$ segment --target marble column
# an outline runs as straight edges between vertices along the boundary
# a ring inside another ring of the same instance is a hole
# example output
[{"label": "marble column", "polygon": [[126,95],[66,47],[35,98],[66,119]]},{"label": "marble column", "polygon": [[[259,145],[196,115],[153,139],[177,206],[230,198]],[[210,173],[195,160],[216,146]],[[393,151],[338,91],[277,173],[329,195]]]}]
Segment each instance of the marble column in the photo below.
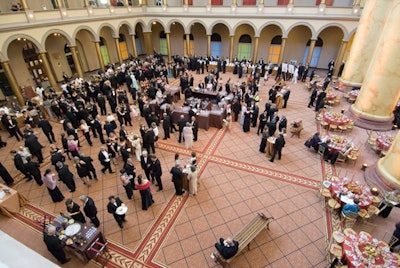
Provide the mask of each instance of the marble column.
[{"label": "marble column", "polygon": [[315,47],[316,41],[316,39],[311,39],[309,48],[306,60],[306,64],[309,64],[310,65],[312,58],[313,52]]},{"label": "marble column", "polygon": [[84,77],[84,73],[79,59],[78,50],[77,46],[70,46],[71,54],[74,62],[75,68],[79,77],[82,78]]},{"label": "marble column", "polygon": [[29,7],[26,0],[21,0],[20,3],[21,1],[21,5],[23,9],[24,10],[29,10]]},{"label": "marble column", "polygon": [[84,0],[84,7],[89,7],[90,5],[89,4],[89,0]]},{"label": "marble column", "polygon": [[105,71],[105,66],[101,52],[100,45],[100,41],[96,41],[94,42],[95,44],[96,52],[100,67],[101,70],[104,71]]},{"label": "marble column", "polygon": [[147,0],[141,0],[141,5],[143,6],[147,6]]},{"label": "marble column", "polygon": [[13,92],[20,106],[25,106],[25,100],[22,94],[20,87],[19,87],[14,74],[12,70],[8,61],[3,61],[5,62],[1,62],[2,67],[4,71]]},{"label": "marble column", "polygon": [[115,37],[114,40],[115,45],[116,49],[116,51],[118,58],[119,64],[122,64],[123,62],[123,61],[120,48],[119,43],[119,37]]},{"label": "marble column", "polygon": [[190,56],[190,34],[187,34],[185,35],[186,39],[186,50],[185,52],[186,56]]},{"label": "marble column", "polygon": [[355,119],[355,125],[362,128],[378,130],[387,130],[392,128],[393,111],[400,97],[400,69],[398,64],[400,61],[400,52],[399,48],[400,42],[400,36],[398,33],[398,25],[400,25],[400,0],[396,0],[390,8],[391,10],[389,14],[376,47],[375,52],[371,58],[369,67],[367,71],[358,97],[356,101],[350,108],[350,115]]},{"label": "marble column", "polygon": [[259,43],[259,37],[255,37],[254,40],[255,40],[254,45],[253,58],[253,62],[257,62],[258,53]]},{"label": "marble column", "polygon": [[335,67],[333,76],[337,76],[341,65],[344,59],[344,57],[347,47],[348,41],[345,41],[343,40],[340,47],[338,55],[335,61],[336,65],[336,69]]},{"label": "marble column", "polygon": [[60,91],[60,89],[56,79],[54,75],[53,70],[48,60],[47,56],[47,52],[40,52],[40,57],[42,61],[42,65],[44,70],[46,74],[50,84],[56,91]]},{"label": "marble column", "polygon": [[207,35],[207,56],[210,56],[211,54],[211,35]]},{"label": "marble column", "polygon": [[339,80],[344,88],[349,87],[361,87],[366,75],[366,73],[371,61],[371,55],[373,55],[382,32],[387,16],[389,9],[394,0],[388,0],[384,1],[367,1],[363,9],[362,13],[352,45],[351,50],[341,77]]},{"label": "marble column", "polygon": [[144,45],[145,49],[147,55],[149,55],[153,54],[153,49],[152,40],[151,38],[152,32],[143,32],[144,41]]},{"label": "marble column", "polygon": [[55,0],[56,3],[58,8],[59,9],[63,7],[61,1],[62,0]]},{"label": "marble column", "polygon": [[231,36],[230,37],[230,43],[229,56],[229,60],[231,63],[233,59],[234,43],[234,35],[233,35]]},{"label": "marble column", "polygon": [[282,64],[284,55],[285,45],[286,47],[286,42],[287,38],[282,38],[281,49],[278,62],[278,65]]},{"label": "marble column", "polygon": [[264,0],[259,0],[259,5],[264,5]]},{"label": "marble column", "polygon": [[383,158],[379,159],[376,165],[368,169],[365,174],[366,180],[371,186],[377,186],[380,190],[385,191],[391,191],[400,188],[400,167],[399,163],[400,155],[400,132],[398,132],[387,154]]},{"label": "marble column", "polygon": [[131,34],[130,37],[131,35],[131,39],[133,51],[133,56],[136,57],[137,57],[137,53],[136,42],[135,34]]},{"label": "marble column", "polygon": [[168,54],[168,62],[171,62],[172,60],[171,46],[170,41],[170,33],[166,33],[167,50]]}]

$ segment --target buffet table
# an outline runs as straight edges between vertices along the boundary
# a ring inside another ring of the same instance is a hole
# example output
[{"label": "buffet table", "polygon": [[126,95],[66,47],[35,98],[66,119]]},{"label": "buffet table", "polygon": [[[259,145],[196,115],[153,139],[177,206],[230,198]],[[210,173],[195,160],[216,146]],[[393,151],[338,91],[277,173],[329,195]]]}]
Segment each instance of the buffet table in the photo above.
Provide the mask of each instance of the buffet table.
[{"label": "buffet table", "polygon": [[95,256],[96,252],[89,249],[95,242],[99,242],[104,244],[106,241],[102,233],[95,227],[88,224],[83,224],[72,220],[62,216],[58,216],[53,220],[52,225],[56,226],[59,237],[65,243],[72,253],[82,260],[86,262],[90,260]]},{"label": "buffet table", "polygon": [[387,151],[389,150],[391,146],[393,141],[394,141],[394,136],[386,135],[379,135],[376,139],[376,146],[379,151]]},{"label": "buffet table", "polygon": [[180,91],[179,87],[170,87],[170,91],[172,98],[173,102],[178,102],[180,99]]},{"label": "buffet table", "polygon": [[197,98],[204,100],[208,99],[209,100],[217,99],[218,92],[211,91],[204,89],[195,88],[192,92],[192,97]]},{"label": "buffet table", "polygon": [[327,136],[321,139],[324,140],[330,139],[331,142],[328,145],[329,148],[338,152],[341,151],[348,150],[346,149],[354,147],[354,144],[348,139],[344,137],[335,135],[331,135],[333,136]]},{"label": "buffet table", "polygon": [[326,112],[323,114],[323,118],[326,123],[339,126],[347,125],[350,121],[350,119],[345,115],[341,113],[335,112]]},{"label": "buffet table", "polygon": [[361,185],[357,182],[355,182],[347,178],[336,178],[331,184],[330,188],[332,195],[332,197],[343,204],[346,203],[354,204],[354,198],[358,198],[360,202],[359,203],[360,208],[367,209],[372,203],[374,198],[369,187],[365,185]]},{"label": "buffet table", "polygon": [[0,184],[0,212],[5,216],[9,217],[13,217],[13,214],[18,213],[21,207],[22,207],[29,202],[28,201],[23,195],[19,193],[15,190],[10,188],[6,185]]},{"label": "buffet table", "polygon": [[268,137],[267,141],[266,150],[266,156],[269,158],[271,158],[274,152],[274,146],[276,138],[274,137]]},{"label": "buffet table", "polygon": [[363,232],[358,233],[349,233],[346,237],[342,245],[343,249],[344,257],[346,259],[348,267],[355,267],[359,268],[368,267],[399,267],[397,258],[390,252],[390,248],[383,242],[373,238],[370,234]]}]

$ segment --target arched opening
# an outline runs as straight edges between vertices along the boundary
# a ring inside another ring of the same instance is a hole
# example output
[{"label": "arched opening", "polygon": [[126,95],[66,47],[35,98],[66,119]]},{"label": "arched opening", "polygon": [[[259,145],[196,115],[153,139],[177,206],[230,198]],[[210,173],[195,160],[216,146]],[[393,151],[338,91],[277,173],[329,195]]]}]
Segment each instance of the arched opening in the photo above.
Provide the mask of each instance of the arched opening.
[{"label": "arched opening", "polygon": [[70,48],[66,43],[64,46],[64,52],[69,66],[71,70],[72,74],[74,74],[76,73],[76,69],[75,65]]},{"label": "arched opening", "polygon": [[[309,65],[311,67],[317,67],[318,65],[318,61],[319,61],[322,50],[323,45],[323,41],[322,39],[318,37],[318,38],[316,41],[315,46],[313,50],[311,59]],[[310,47],[311,39],[307,42],[304,52],[302,63],[306,65],[307,57]]]},{"label": "arched opening", "polygon": [[119,34],[119,46],[122,59],[127,59],[129,56],[127,44],[125,35],[123,34]]},{"label": "arched opening", "polygon": [[37,86],[42,86],[43,82],[48,80],[47,76],[44,72],[43,70],[42,59],[40,58],[38,53],[37,53],[35,45],[30,41],[26,39],[22,52],[24,61],[25,61],[27,68],[31,74],[32,75],[32,79],[36,85]]},{"label": "arched opening", "polygon": [[108,51],[105,39],[102,37],[100,37],[100,49],[104,64],[106,65],[110,63],[110,60]]},{"label": "arched opening", "polygon": [[221,59],[222,53],[222,39],[220,35],[216,33],[213,33],[211,36],[211,56],[218,57],[220,57]]},{"label": "arched opening", "polygon": [[168,55],[167,41],[166,37],[166,33],[163,31],[161,31],[159,36],[160,42],[160,54],[164,55]]},{"label": "arched opening", "polygon": [[239,39],[238,49],[238,53],[237,54],[239,59],[241,60],[246,59],[246,60],[251,58],[252,41],[250,35],[244,34],[245,35],[241,35]]},{"label": "arched opening", "polygon": [[271,41],[268,54],[268,62],[274,63],[277,64],[279,60],[279,56],[281,51],[282,37],[281,35],[276,35]]}]

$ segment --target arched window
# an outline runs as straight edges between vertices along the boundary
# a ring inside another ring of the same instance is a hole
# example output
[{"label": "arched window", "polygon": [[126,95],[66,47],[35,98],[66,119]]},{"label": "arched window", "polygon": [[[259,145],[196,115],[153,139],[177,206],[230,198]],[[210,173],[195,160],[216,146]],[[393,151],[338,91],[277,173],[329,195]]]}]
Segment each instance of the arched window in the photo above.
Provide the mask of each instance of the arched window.
[{"label": "arched window", "polygon": [[160,40],[160,54],[165,55],[169,54],[168,53],[167,42],[166,35],[164,31],[161,31],[159,36]]},{"label": "arched window", "polygon": [[222,40],[220,35],[216,33],[213,33],[211,36],[211,56],[218,57],[222,58]]},{"label": "arched window", "polygon": [[69,66],[71,70],[72,75],[73,74],[76,73],[75,63],[74,62],[70,48],[66,43],[64,46],[64,52]]},{"label": "arched window", "polygon": [[122,59],[127,59],[129,56],[127,45],[126,39],[124,34],[119,34],[119,47]]},{"label": "arched window", "polygon": [[238,59],[241,60],[245,59],[247,60],[251,58],[252,41],[250,35],[245,34],[240,36],[239,41],[238,47],[238,51],[237,56],[238,54]]},{"label": "arched window", "polygon": [[278,63],[279,59],[279,56],[281,51],[282,37],[281,35],[276,35],[271,41],[268,54],[268,62],[274,63]]},{"label": "arched window", "polygon": [[43,70],[42,64],[42,60],[36,50],[35,46],[31,41],[25,40],[25,45],[24,43],[22,54],[27,67],[30,72],[32,76],[33,81],[36,83],[36,86],[41,85],[43,81],[47,80],[47,77]]},{"label": "arched window", "polygon": [[[317,67],[322,50],[323,44],[323,40],[320,38],[319,37],[316,41],[314,49],[312,53],[311,62],[310,60],[309,66],[312,67]],[[305,64],[307,64],[307,55],[308,55],[311,42],[311,38],[307,43],[304,51],[302,63]]]},{"label": "arched window", "polygon": [[194,55],[194,38],[192,34],[189,34],[189,50],[187,50],[186,34],[183,35],[184,45],[184,53],[189,52],[187,53],[188,55],[186,56]]},{"label": "arched window", "polygon": [[102,37],[100,37],[100,49],[103,60],[103,63],[106,65],[110,63],[109,55],[105,39]]},{"label": "arched window", "polygon": [[141,41],[138,35],[136,33],[135,38],[136,50],[138,55],[140,55],[144,54]]}]

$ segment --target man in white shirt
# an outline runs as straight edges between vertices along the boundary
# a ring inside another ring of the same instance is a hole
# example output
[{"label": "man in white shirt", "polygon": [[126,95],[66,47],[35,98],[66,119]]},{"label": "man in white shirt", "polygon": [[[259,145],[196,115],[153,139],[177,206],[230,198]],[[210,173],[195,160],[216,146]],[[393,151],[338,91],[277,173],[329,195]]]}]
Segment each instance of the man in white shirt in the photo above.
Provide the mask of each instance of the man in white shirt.
[{"label": "man in white shirt", "polygon": [[111,168],[111,157],[107,151],[104,145],[100,147],[100,153],[99,151],[98,158],[99,160],[103,166],[103,167],[101,170],[103,175],[108,168],[110,174],[114,173]]}]

